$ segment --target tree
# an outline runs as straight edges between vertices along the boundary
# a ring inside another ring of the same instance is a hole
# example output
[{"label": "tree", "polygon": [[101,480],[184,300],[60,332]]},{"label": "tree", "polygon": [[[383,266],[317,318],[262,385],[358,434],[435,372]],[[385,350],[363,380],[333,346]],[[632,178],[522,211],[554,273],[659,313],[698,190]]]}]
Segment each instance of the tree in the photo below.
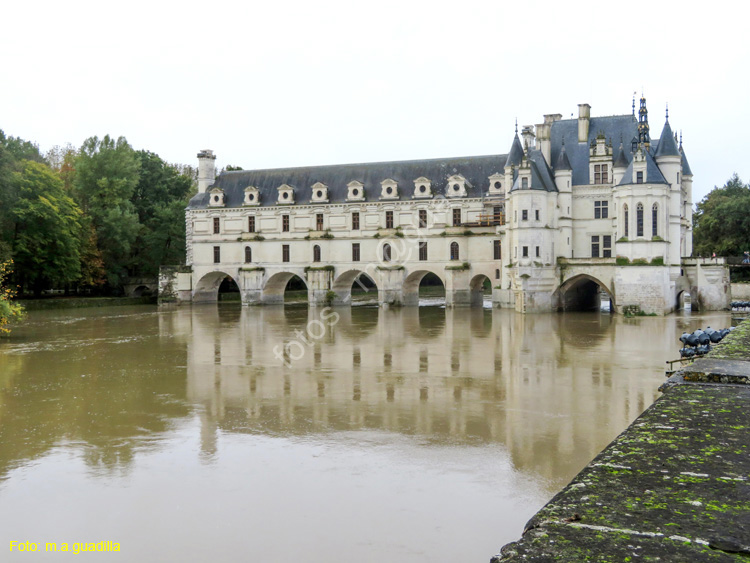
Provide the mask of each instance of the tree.
[{"label": "tree", "polygon": [[132,249],[140,230],[140,222],[131,199],[138,184],[140,173],[140,161],[136,153],[123,136],[114,141],[108,135],[100,140],[96,137],[91,137],[84,142],[75,163],[74,192],[84,212],[91,217],[109,284],[113,287],[119,286],[128,272]]},{"label": "tree", "polygon": [[693,217],[693,237],[694,255],[710,256],[714,253],[723,256],[741,256],[744,251],[750,249],[750,185],[745,185],[735,173],[722,188],[716,187],[697,204],[695,213]]},{"label": "tree", "polygon": [[22,320],[25,315],[23,307],[19,304],[12,301],[15,294],[15,290],[7,285],[6,280],[10,273],[12,265],[11,261],[0,263],[0,334],[7,334],[11,331],[6,326],[11,322],[16,322]]},{"label": "tree", "polygon": [[66,285],[80,278],[81,219],[82,213],[76,204],[64,191],[62,181],[45,164],[24,160],[20,170],[13,173],[12,182],[16,187],[18,196],[11,214],[15,222],[12,244],[12,251],[20,279],[33,285],[35,294],[39,295],[46,285]]}]

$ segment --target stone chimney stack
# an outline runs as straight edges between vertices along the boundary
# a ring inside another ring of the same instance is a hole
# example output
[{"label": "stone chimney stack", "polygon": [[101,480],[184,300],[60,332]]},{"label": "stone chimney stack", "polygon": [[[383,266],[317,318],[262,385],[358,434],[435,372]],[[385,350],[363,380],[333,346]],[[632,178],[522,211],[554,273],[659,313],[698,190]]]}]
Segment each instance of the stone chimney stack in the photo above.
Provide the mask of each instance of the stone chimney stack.
[{"label": "stone chimney stack", "polygon": [[212,150],[203,150],[197,154],[198,162],[199,160],[198,171],[198,193],[205,193],[208,187],[214,183],[215,179],[215,162],[216,156],[214,155]]},{"label": "stone chimney stack", "polygon": [[578,105],[579,109],[578,126],[578,142],[581,143],[588,142],[590,119],[590,112],[591,106],[585,103]]},{"label": "stone chimney stack", "polygon": [[535,148],[535,140],[534,127],[531,125],[527,125],[522,127],[522,134],[524,149],[527,147],[532,149]]}]

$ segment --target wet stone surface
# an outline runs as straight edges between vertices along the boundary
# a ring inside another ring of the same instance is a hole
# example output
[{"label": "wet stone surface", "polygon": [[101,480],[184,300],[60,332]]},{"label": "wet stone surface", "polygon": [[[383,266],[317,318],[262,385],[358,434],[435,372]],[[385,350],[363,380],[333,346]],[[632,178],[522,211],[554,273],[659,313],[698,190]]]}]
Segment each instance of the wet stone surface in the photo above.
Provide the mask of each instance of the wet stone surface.
[{"label": "wet stone surface", "polygon": [[[531,519],[521,540],[505,546],[492,562],[531,561],[691,561],[749,561],[750,554],[750,385],[728,383],[718,385],[721,362],[712,355],[694,368],[692,373],[712,373],[708,383],[680,383],[679,376],[662,396],[585,468],[578,476]],[[733,357],[727,367],[735,371],[750,363],[740,360],[732,337],[728,342]],[[750,331],[749,324],[735,331],[737,339],[750,348],[747,342]]]}]

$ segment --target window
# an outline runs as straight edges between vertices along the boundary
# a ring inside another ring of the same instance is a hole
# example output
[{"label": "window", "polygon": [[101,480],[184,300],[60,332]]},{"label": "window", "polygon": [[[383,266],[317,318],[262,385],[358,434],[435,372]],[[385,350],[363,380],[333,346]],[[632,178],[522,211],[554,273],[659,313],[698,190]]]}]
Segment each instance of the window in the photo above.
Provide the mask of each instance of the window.
[{"label": "window", "polygon": [[517,215],[517,210],[514,210],[514,221],[516,224],[518,220]]},{"label": "window", "polygon": [[498,206],[493,207],[493,221],[498,223],[501,222],[502,216],[502,207]]},{"label": "window", "polygon": [[540,256],[540,246],[536,246],[535,249],[535,255],[538,259]]},{"label": "window", "polygon": [[256,228],[255,223],[255,216],[249,216],[248,219],[248,232],[253,233],[254,233]]},{"label": "window", "polygon": [[453,209],[453,226],[460,226],[461,224],[461,210],[459,209]]},{"label": "window", "polygon": [[522,177],[522,189],[528,189],[528,178],[524,177],[523,179]]},{"label": "window", "polygon": [[385,217],[386,223],[385,228],[388,229],[392,229],[394,225],[393,216],[393,211],[386,211],[386,213]]},{"label": "window", "polygon": [[603,218],[608,218],[608,201],[594,201],[594,218],[597,219]]},{"label": "window", "polygon": [[522,249],[522,257],[528,257],[529,255],[528,250],[528,246],[523,246]]},{"label": "window", "polygon": [[499,240],[494,240],[493,243],[493,256],[495,260],[500,260],[501,258],[501,241]]},{"label": "window", "polygon": [[597,235],[591,237],[591,254],[592,258],[596,258],[600,257],[600,237]]},{"label": "window", "polygon": [[603,184],[608,183],[608,164],[600,164],[594,165],[595,175],[595,179],[594,184]]},{"label": "window", "polygon": [[385,244],[383,247],[383,261],[386,262],[390,262],[391,260],[391,248],[389,244]]},{"label": "window", "polygon": [[419,210],[418,215],[419,224],[419,228],[426,228],[427,226],[427,211],[425,210]]},{"label": "window", "polygon": [[318,213],[317,215],[316,213],[316,230],[321,231],[323,230],[323,215],[322,213]]},{"label": "window", "polygon": [[245,247],[245,263],[251,263],[252,261],[252,252],[250,247]]},{"label": "window", "polygon": [[353,243],[352,246],[352,261],[357,262],[361,261],[360,260],[360,243]]},{"label": "window", "polygon": [[214,246],[213,248],[214,262],[218,264],[221,261],[220,248],[219,246]]},{"label": "window", "polygon": [[427,242],[425,241],[421,241],[423,242],[419,242],[419,260],[421,261],[425,261],[428,259],[427,248]]},{"label": "window", "polygon": [[459,260],[459,246],[457,242],[452,242],[450,245],[450,260]]},{"label": "window", "polygon": [[290,246],[288,245],[282,245],[282,262],[290,262]]},{"label": "window", "polygon": [[524,210],[526,209],[522,210],[522,221],[524,221],[528,220],[528,210]]},{"label": "window", "polygon": [[535,220],[538,221],[540,220],[540,212],[539,210],[535,210]]},{"label": "window", "polygon": [[637,215],[636,219],[637,223],[637,232],[636,237],[644,237],[643,219],[644,220],[643,214],[644,214],[643,206],[640,202],[637,205]]},{"label": "window", "polygon": [[636,183],[641,184],[643,183],[643,173],[642,171],[638,171],[637,174],[637,178]]},{"label": "window", "polygon": [[313,248],[313,262],[320,262],[321,260],[321,250],[319,245],[314,245]]},{"label": "window", "polygon": [[216,234],[220,233],[220,219],[218,218],[213,218],[213,233]]},{"label": "window", "polygon": [[352,229],[355,230],[359,230],[360,228],[360,217],[359,212],[353,212],[352,215]]},{"label": "window", "polygon": [[289,228],[289,215],[282,215],[282,231],[287,233],[290,229]]},{"label": "window", "polygon": [[500,269],[496,269],[495,272],[495,279],[498,280],[500,279]]},{"label": "window", "polygon": [[626,239],[629,235],[629,210],[627,204],[626,204],[624,205],[623,206],[623,212],[624,226],[623,233],[624,231],[624,236]]},{"label": "window", "polygon": [[658,204],[654,203],[652,207],[652,236],[654,237],[658,236]]},{"label": "window", "polygon": [[611,239],[612,239],[611,235],[603,235],[602,252],[602,256],[605,258],[611,258]]}]

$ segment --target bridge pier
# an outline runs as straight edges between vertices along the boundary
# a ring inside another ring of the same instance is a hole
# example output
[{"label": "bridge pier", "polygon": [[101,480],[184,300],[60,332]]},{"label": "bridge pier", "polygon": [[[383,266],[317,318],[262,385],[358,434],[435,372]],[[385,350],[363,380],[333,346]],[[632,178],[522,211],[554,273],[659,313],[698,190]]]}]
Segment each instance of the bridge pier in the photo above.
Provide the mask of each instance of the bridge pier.
[{"label": "bridge pier", "polygon": [[332,291],[333,279],[333,269],[324,267],[322,268],[309,268],[306,273],[306,280],[308,288],[308,302],[309,306],[322,306],[330,304],[331,300],[328,295],[329,291]]}]

